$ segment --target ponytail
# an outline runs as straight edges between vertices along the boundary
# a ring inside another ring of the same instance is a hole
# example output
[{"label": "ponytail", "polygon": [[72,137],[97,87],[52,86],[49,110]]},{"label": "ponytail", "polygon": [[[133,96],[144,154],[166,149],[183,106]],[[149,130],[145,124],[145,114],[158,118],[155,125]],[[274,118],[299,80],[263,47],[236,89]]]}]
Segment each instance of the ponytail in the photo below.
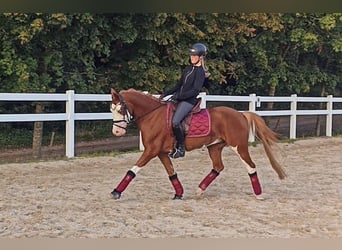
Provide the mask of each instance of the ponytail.
[{"label": "ponytail", "polygon": [[201,64],[204,70],[205,74],[205,78],[209,78],[209,77],[211,74],[208,69],[205,65],[205,61],[203,56],[201,59]]}]

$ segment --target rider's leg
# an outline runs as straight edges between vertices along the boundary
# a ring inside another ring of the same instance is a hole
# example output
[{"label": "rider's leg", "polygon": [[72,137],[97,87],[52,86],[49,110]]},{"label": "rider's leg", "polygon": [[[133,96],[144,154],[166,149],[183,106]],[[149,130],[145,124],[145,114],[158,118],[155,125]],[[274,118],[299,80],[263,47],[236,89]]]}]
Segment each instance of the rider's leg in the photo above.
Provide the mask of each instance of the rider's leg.
[{"label": "rider's leg", "polygon": [[171,158],[175,158],[184,157],[185,153],[185,146],[184,144],[185,136],[182,128],[181,125],[179,125],[174,127],[173,128],[173,132],[175,136],[176,140],[176,143],[173,150],[169,155]]},{"label": "rider's leg", "polygon": [[183,120],[192,109],[195,106],[185,101],[178,103],[177,108],[173,117],[172,122],[173,133],[174,133],[176,139],[176,143],[174,148],[172,152],[168,155],[173,158],[183,157],[185,154],[185,147],[184,142],[185,138],[185,134],[182,127],[181,123]]}]

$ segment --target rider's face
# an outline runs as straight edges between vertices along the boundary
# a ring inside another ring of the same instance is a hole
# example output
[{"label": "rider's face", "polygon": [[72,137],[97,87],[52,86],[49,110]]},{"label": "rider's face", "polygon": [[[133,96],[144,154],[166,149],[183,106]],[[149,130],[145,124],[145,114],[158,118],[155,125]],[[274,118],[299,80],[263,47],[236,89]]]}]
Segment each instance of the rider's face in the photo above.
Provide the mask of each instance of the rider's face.
[{"label": "rider's face", "polygon": [[196,55],[190,55],[190,59],[192,64],[196,66],[200,66],[201,64],[200,56]]}]

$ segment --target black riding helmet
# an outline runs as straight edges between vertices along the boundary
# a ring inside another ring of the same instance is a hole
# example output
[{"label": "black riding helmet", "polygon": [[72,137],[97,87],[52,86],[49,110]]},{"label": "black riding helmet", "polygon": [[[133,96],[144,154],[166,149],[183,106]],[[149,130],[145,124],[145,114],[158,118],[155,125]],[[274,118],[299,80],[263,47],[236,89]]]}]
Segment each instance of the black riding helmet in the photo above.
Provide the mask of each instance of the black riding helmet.
[{"label": "black riding helmet", "polygon": [[207,52],[207,48],[204,44],[200,43],[197,43],[193,45],[192,46],[189,51],[190,55],[192,55],[205,56]]}]

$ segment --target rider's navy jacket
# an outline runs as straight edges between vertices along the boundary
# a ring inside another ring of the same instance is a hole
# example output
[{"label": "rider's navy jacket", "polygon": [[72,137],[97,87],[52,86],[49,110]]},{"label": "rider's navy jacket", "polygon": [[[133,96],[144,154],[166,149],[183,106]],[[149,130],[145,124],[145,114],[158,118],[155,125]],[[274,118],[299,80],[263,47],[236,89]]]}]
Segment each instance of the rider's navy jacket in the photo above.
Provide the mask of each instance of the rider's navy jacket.
[{"label": "rider's navy jacket", "polygon": [[202,66],[196,66],[188,65],[183,71],[179,82],[172,88],[164,92],[162,96],[166,96],[174,93],[174,98],[178,101],[185,101],[195,105],[198,101],[197,97],[201,90],[203,86],[205,79],[205,72]]}]

